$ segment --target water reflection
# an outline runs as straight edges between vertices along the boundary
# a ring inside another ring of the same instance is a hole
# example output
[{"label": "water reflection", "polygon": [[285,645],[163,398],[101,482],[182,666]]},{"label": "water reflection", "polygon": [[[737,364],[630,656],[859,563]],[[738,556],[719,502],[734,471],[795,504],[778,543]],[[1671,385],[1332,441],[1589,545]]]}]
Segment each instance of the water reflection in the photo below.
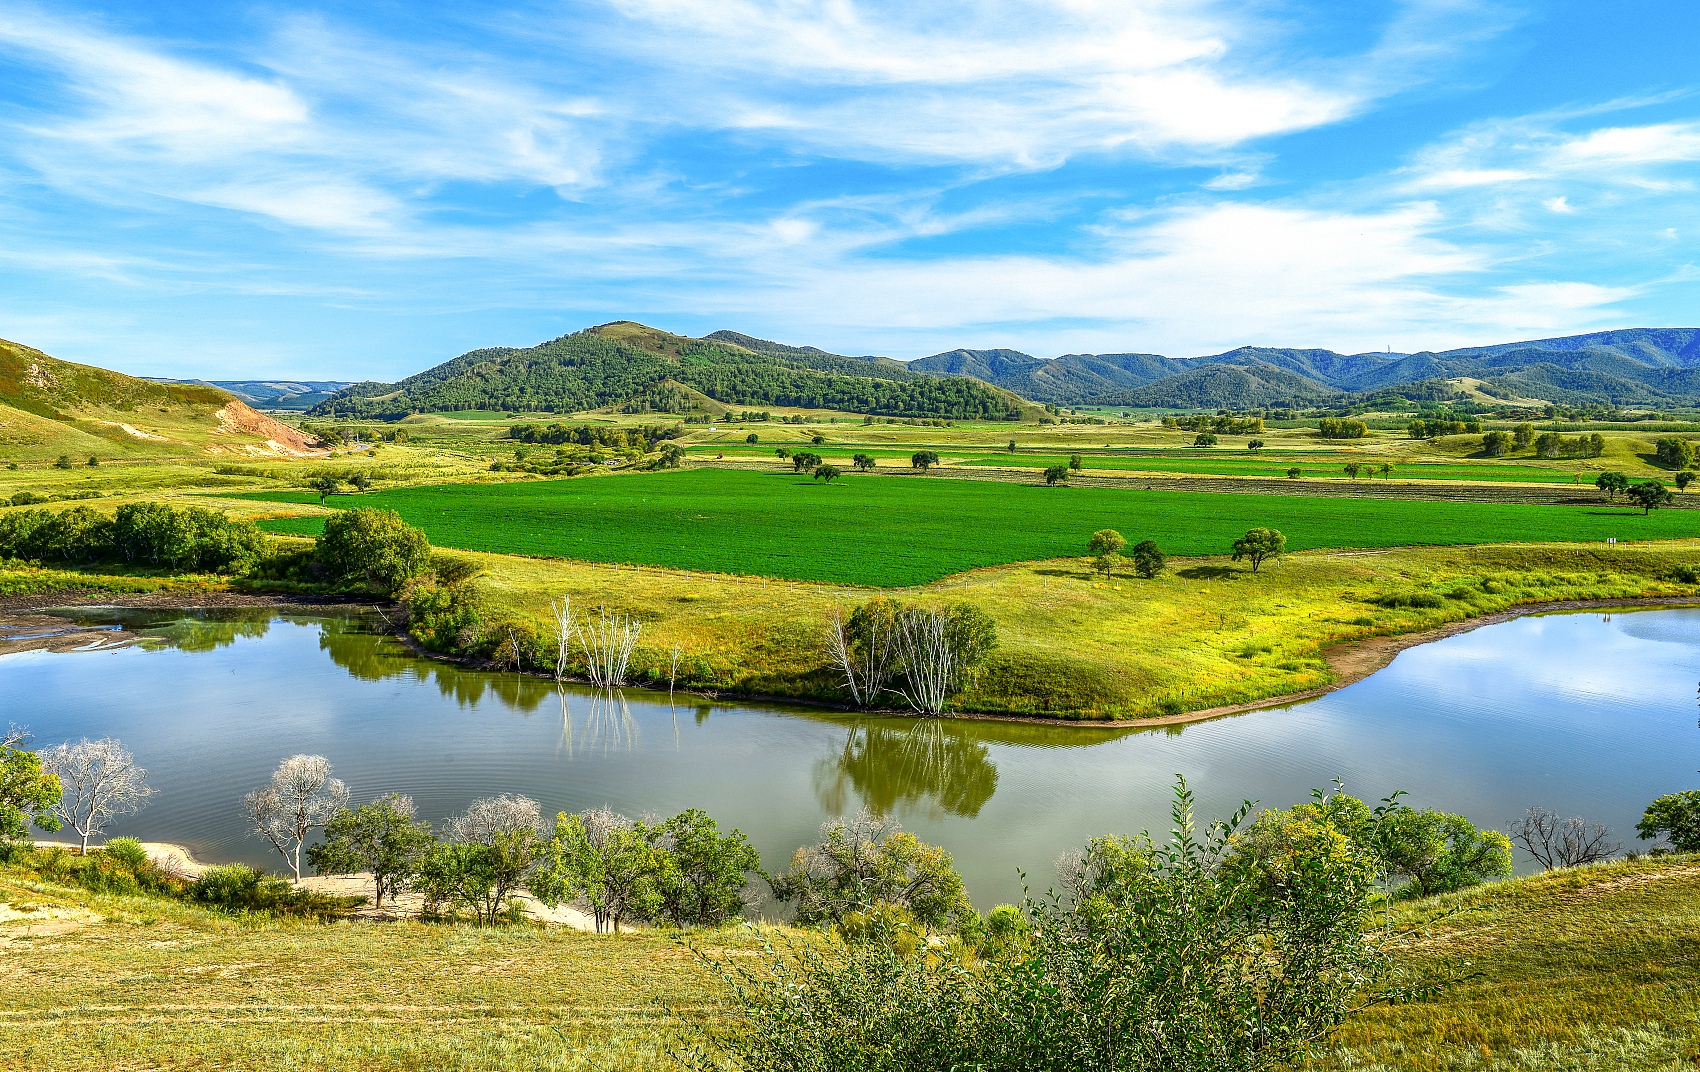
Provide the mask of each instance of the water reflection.
[{"label": "water reflection", "polygon": [[924,719],[905,724],[890,722],[863,722],[851,726],[840,750],[819,760],[814,771],[814,788],[824,810],[831,814],[844,814],[852,792],[863,806],[883,817],[902,805],[910,808],[925,802],[934,818],[946,814],[973,818],[994,795],[999,774],[986,745],[959,727],[948,727],[939,719]]},{"label": "water reflection", "polygon": [[[639,727],[631,712],[622,689],[604,689],[580,691],[557,686],[555,690],[559,698],[562,726],[562,749],[567,758],[573,758],[575,754],[588,755],[599,751],[605,755],[618,751],[632,752],[640,737]],[[583,716],[575,719],[574,698]],[[674,735],[677,743],[677,726],[675,714]]]},{"label": "water reflection", "polygon": [[535,713],[556,689],[546,679],[509,673],[469,673],[451,664],[421,659],[390,637],[374,632],[373,623],[353,617],[328,621],[320,632],[319,645],[334,663],[359,680],[374,682],[398,678],[434,683],[441,695],[454,700],[461,706],[474,708],[487,699],[525,713]]},{"label": "water reflection", "polygon": [[64,615],[78,624],[86,626],[98,625],[117,626],[140,634],[138,643],[147,648],[168,648],[190,652],[207,652],[230,646],[240,639],[265,637],[277,613],[269,608],[242,608],[213,612],[154,612],[138,618],[136,612],[113,608],[79,608]]}]

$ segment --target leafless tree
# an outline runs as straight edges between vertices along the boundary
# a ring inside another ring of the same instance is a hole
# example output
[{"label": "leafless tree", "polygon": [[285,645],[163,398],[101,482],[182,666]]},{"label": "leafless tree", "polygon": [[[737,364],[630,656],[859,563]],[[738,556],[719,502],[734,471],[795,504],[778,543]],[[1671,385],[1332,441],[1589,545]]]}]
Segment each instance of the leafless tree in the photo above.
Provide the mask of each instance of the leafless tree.
[{"label": "leafless tree", "polygon": [[682,648],[676,644],[671,651],[669,674],[669,695],[673,694],[678,671],[682,657]]},{"label": "leafless tree", "polygon": [[504,794],[499,796],[482,798],[473,801],[465,812],[449,820],[447,826],[450,837],[456,841],[489,846],[495,844],[498,838],[529,830],[535,833],[542,827],[542,814],[538,802],[516,794]]},{"label": "leafless tree", "polygon": [[557,651],[555,678],[558,682],[564,678],[571,651],[571,644],[576,631],[571,606],[570,597],[564,596],[559,602],[551,601],[550,607],[555,623],[555,636]]},{"label": "leafless tree", "polygon": [[834,607],[829,621],[827,637],[829,654],[835,667],[843,674],[854,703],[860,707],[871,707],[889,680],[893,669],[895,649],[894,625],[889,618],[881,615],[868,615],[867,636],[854,638],[840,608]]},{"label": "leafless tree", "polygon": [[897,690],[909,706],[920,714],[939,715],[958,674],[958,652],[950,636],[948,616],[939,609],[911,608],[904,609],[895,619],[895,639],[897,652],[903,667],[904,685]]},{"label": "leafless tree", "polygon": [[270,784],[247,794],[243,803],[253,831],[270,842],[288,862],[295,882],[300,882],[302,846],[314,829],[322,828],[348,801],[348,789],[342,781],[331,776],[331,765],[324,756],[302,754],[284,759],[274,772]]},{"label": "leafless tree", "polygon": [[9,725],[7,729],[0,737],[0,749],[11,748],[19,748],[30,739],[31,735],[27,728],[14,723]]},{"label": "leafless tree", "polygon": [[146,773],[118,740],[109,738],[93,741],[86,738],[75,744],[65,743],[40,753],[42,769],[58,776],[62,789],[62,798],[54,807],[54,813],[81,836],[83,853],[87,853],[90,839],[100,835],[113,817],[139,811],[153,791],[146,785]]},{"label": "leafless tree", "polygon": [[586,659],[587,673],[593,684],[607,689],[624,685],[630,656],[642,629],[641,622],[624,614],[612,615],[604,606],[594,622],[587,616],[577,625],[577,634]]},{"label": "leafless tree", "polygon": [[1612,840],[1610,829],[1603,824],[1589,821],[1580,816],[1562,817],[1555,812],[1532,805],[1523,816],[1511,823],[1508,831],[1511,839],[1522,846],[1547,870],[1597,863],[1610,859],[1621,849],[1621,843]]}]

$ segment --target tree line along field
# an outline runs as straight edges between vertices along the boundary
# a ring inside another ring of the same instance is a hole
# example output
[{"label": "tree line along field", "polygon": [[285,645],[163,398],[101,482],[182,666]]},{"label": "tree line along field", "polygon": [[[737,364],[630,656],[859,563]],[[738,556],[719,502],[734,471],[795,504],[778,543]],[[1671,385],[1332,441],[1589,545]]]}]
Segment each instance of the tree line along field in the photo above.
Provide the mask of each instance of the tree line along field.
[{"label": "tree line along field", "polygon": [[[1133,541],[1150,538],[1174,556],[1220,554],[1249,527],[1274,527],[1286,534],[1289,550],[1565,541],[1650,540],[1700,536],[1700,512],[1557,506],[1188,493],[851,475],[829,484],[791,473],[693,469],[622,477],[408,487],[332,498],[333,505],[387,507],[424,530],[435,545],[462,549],[883,587],[922,584],[975,568],[1082,554],[1090,532],[1113,527]],[[317,516],[264,521],[269,532],[314,535],[322,522]],[[301,492],[254,492],[242,498],[283,503],[317,503],[318,495]]]}]

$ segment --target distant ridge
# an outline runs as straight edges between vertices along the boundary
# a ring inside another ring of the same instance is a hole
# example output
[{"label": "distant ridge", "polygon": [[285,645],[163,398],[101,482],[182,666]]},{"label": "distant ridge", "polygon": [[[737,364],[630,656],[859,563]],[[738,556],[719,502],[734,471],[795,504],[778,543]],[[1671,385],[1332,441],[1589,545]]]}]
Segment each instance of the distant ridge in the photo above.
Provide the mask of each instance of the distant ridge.
[{"label": "distant ridge", "polygon": [[1172,406],[1196,408],[1319,404],[1353,395],[1406,388],[1465,377],[1481,380],[1498,394],[1568,404],[1700,405],[1700,328],[1629,328],[1571,336],[1413,354],[1371,353],[1344,355],[1329,350],[1245,346],[1216,355],[1179,359],[1147,354],[1071,354],[1045,360],[1012,350],[953,350],[912,361],[909,367],[934,374],[972,376],[1038,402],[1072,405]]},{"label": "distant ridge", "polygon": [[212,386],[228,392],[255,408],[282,410],[306,410],[354,384],[350,381],[244,380],[229,380],[175,379],[159,377],[145,377],[153,382],[175,384],[192,384]]}]

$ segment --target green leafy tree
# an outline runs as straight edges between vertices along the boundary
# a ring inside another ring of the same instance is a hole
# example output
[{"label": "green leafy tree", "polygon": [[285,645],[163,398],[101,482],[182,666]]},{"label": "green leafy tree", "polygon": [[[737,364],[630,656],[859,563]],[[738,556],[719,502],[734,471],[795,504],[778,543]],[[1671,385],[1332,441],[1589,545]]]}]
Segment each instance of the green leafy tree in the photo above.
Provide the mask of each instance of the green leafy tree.
[{"label": "green leafy tree", "polygon": [[635,821],[604,808],[571,815],[560,814],[544,860],[531,884],[532,892],[546,904],[555,905],[581,896],[590,904],[597,931],[618,933],[621,923],[628,919],[647,919],[661,909],[662,897],[657,882],[666,855],[655,845],[659,831],[640,819]]},{"label": "green leafy tree", "polygon": [[1071,471],[1078,472],[1082,470],[1083,466],[1082,456],[1079,454],[1072,454],[1069,459],[1068,466]]},{"label": "green leafy tree", "polygon": [[337,512],[326,519],[324,530],[315,547],[315,558],[325,573],[336,580],[360,582],[388,596],[397,594],[406,583],[427,568],[431,550],[430,543],[422,531],[406,523],[394,511],[362,507]]},{"label": "green leafy tree", "polygon": [[1135,545],[1132,552],[1132,558],[1136,572],[1142,577],[1148,579],[1155,578],[1166,567],[1166,558],[1156,543],[1149,538]]},{"label": "green leafy tree", "polygon": [[837,467],[829,464],[822,464],[815,467],[813,474],[814,479],[823,481],[828,483],[842,475],[842,471]]},{"label": "green leafy tree", "polygon": [[1483,453],[1489,457],[1500,457],[1510,452],[1513,442],[1511,434],[1503,431],[1495,430],[1487,433],[1483,436],[1481,445]]},{"label": "green leafy tree", "polygon": [[54,464],[56,468],[63,469],[69,469],[73,468],[73,464],[69,455],[61,454]]},{"label": "green leafy tree", "polygon": [[1614,500],[1617,493],[1628,490],[1629,484],[1628,478],[1623,473],[1612,471],[1602,472],[1596,479],[1595,485],[1598,489],[1606,493],[1609,500]]},{"label": "green leafy tree", "polygon": [[1679,491],[1684,492],[1695,481],[1695,473],[1691,471],[1685,470],[1675,474],[1674,481]]},{"label": "green leafy tree", "polygon": [[391,794],[355,809],[342,808],[324,825],[324,842],[308,847],[306,856],[318,875],[332,875],[365,872],[372,874],[375,907],[382,907],[387,893],[392,900],[416,874],[435,840],[429,823],[416,820],[412,799],[402,794]]},{"label": "green leafy tree", "polygon": [[1392,804],[1379,817],[1373,834],[1376,854],[1389,876],[1408,878],[1408,883],[1399,893],[1405,896],[1430,896],[1478,884],[1486,879],[1509,876],[1512,872],[1511,840],[1502,831],[1477,829],[1465,816]]},{"label": "green leafy tree", "polygon": [[25,839],[32,824],[51,832],[61,828],[53,810],[61,801],[61,786],[57,776],[44,770],[37,754],[20,747],[29,740],[26,732],[14,726],[0,737],[0,842],[13,842]]},{"label": "green leafy tree", "polygon": [[685,449],[675,442],[666,442],[661,445],[660,452],[660,465],[664,468],[680,469],[685,457]]},{"label": "green leafy tree", "polygon": [[521,796],[506,795],[473,801],[466,812],[448,821],[448,840],[433,843],[421,859],[413,885],[424,894],[427,907],[436,912],[446,905],[462,905],[472,910],[478,923],[492,925],[510,908],[510,899],[529,882],[549,846],[538,834],[541,818],[537,803]]},{"label": "green leafy tree", "polygon": [[1636,829],[1640,839],[1652,841],[1664,837],[1675,851],[1685,853],[1700,852],[1700,791],[1692,790],[1659,796],[1646,809]]},{"label": "green leafy tree", "polygon": [[690,809],[663,822],[657,833],[661,857],[655,880],[659,901],[659,915],[677,926],[716,926],[738,917],[744,911],[746,890],[751,876],[760,874],[760,857],[746,836],[736,829],[722,835],[715,821],[701,809]]},{"label": "green leafy tree", "polygon": [[1346,464],[1342,470],[1348,475],[1351,480],[1355,481],[1358,477],[1363,467],[1358,463],[1355,462]]},{"label": "green leafy tree", "polygon": [[1251,439],[1247,445],[1248,450],[1255,452],[1265,448],[1265,443],[1260,439]]},{"label": "green leafy tree", "polygon": [[1655,456],[1658,463],[1667,468],[1679,470],[1686,469],[1693,464],[1695,456],[1694,446],[1691,442],[1680,437],[1660,437],[1655,444]]},{"label": "green leafy tree", "polygon": [[1628,498],[1636,504],[1643,507],[1645,512],[1650,515],[1653,509],[1668,506],[1674,500],[1671,493],[1659,480],[1650,480],[1631,486],[1627,492]]},{"label": "green leafy tree", "polygon": [[789,458],[791,453],[789,449],[784,447],[777,447],[775,450],[775,455],[781,459]]},{"label": "green leafy tree", "polygon": [[853,456],[852,463],[853,467],[857,470],[866,472],[871,471],[877,466],[877,459],[872,455],[865,453],[858,453]]},{"label": "green leafy tree", "polygon": [[1196,447],[1208,447],[1216,445],[1218,441],[1217,435],[1211,432],[1201,432],[1196,435],[1193,444]]},{"label": "green leafy tree", "polygon": [[1233,560],[1237,562],[1243,558],[1249,560],[1252,566],[1253,572],[1257,572],[1266,559],[1277,557],[1284,553],[1287,539],[1278,530],[1260,527],[1256,527],[1247,531],[1243,537],[1235,540],[1232,546]]},{"label": "green leafy tree", "polygon": [[885,906],[906,908],[921,925],[934,930],[952,930],[971,918],[978,920],[949,853],[902,830],[895,821],[863,811],[850,819],[834,819],[821,826],[821,842],[798,849],[785,872],[769,880],[779,903],[795,903],[797,923],[843,925],[851,916]]},{"label": "green leafy tree", "polygon": [[1126,545],[1126,539],[1114,529],[1103,529],[1092,534],[1088,546],[1088,553],[1094,557],[1094,567],[1109,578],[1122,550]]},{"label": "green leafy tree", "polygon": [[746,437],[745,441],[749,444],[755,444],[759,442],[759,433],[750,432]]},{"label": "green leafy tree", "polygon": [[939,464],[939,457],[937,453],[932,451],[919,451],[912,454],[911,461],[911,467],[925,472],[932,467]]},{"label": "green leafy tree", "polygon": [[1394,466],[1389,463],[1381,463],[1377,468],[1384,480],[1390,477],[1394,470]]},{"label": "green leafy tree", "polygon": [[823,463],[823,459],[820,455],[810,452],[800,451],[792,454],[791,459],[795,472],[811,472]]},{"label": "green leafy tree", "polygon": [[811,437],[811,444],[820,445],[826,443],[825,436],[817,434]]},{"label": "green leafy tree", "polygon": [[88,458],[87,465],[91,467],[98,467],[100,463],[98,457],[92,455]]},{"label": "green leafy tree", "polygon": [[363,493],[369,491],[373,484],[371,476],[364,472],[354,472],[348,479],[348,483],[358,492]]},{"label": "green leafy tree", "polygon": [[329,496],[335,494],[341,489],[342,481],[337,475],[327,473],[314,478],[309,482],[309,487],[320,495],[321,506]]},{"label": "green leafy tree", "polygon": [[1069,474],[1068,467],[1061,465],[1056,465],[1047,468],[1042,472],[1047,485],[1054,485],[1067,482]]},{"label": "green leafy tree", "polygon": [[1530,446],[1534,436],[1534,425],[1529,422],[1523,422],[1516,425],[1512,434],[1512,447],[1516,450],[1521,450]]},{"label": "green leafy tree", "polygon": [[1327,439],[1362,439],[1368,432],[1368,425],[1360,420],[1341,418],[1321,418],[1319,422],[1319,437]]},{"label": "green leafy tree", "polygon": [[1012,439],[1007,442],[1007,452],[1014,453],[1017,451],[1017,445],[1016,440]]},{"label": "green leafy tree", "polygon": [[1301,476],[1301,469],[1298,467],[1291,467],[1286,470],[1286,476],[1290,479],[1299,479]]}]

